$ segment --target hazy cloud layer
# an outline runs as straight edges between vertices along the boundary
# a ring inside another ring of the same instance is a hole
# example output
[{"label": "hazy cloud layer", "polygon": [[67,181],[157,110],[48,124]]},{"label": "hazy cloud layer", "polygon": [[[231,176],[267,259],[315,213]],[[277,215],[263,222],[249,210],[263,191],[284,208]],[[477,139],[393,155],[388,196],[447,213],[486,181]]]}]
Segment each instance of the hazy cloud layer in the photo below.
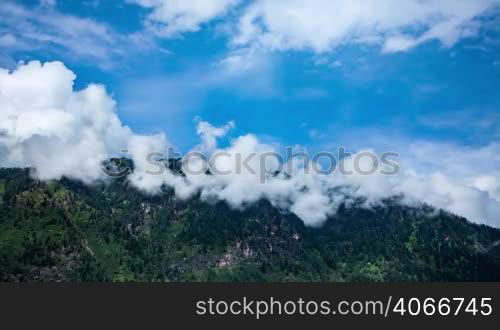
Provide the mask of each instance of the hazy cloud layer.
[{"label": "hazy cloud layer", "polygon": [[405,51],[428,40],[439,40],[443,46],[451,46],[462,38],[475,35],[481,23],[477,18],[499,2],[495,0],[453,0],[431,1],[409,0],[353,0],[349,1],[333,0],[296,0],[288,1],[256,0],[249,7],[239,21],[239,31],[234,40],[234,44],[247,45],[257,45],[280,50],[295,49],[310,49],[317,52],[325,52],[344,44],[368,44],[381,45],[385,52]]},{"label": "hazy cloud layer", "polygon": [[57,10],[54,5],[44,4],[32,7],[24,6],[13,1],[0,1],[0,47],[0,53],[11,54],[20,51],[35,51],[42,48],[46,52],[53,52],[72,59],[80,59],[91,60],[104,68],[110,68],[116,65],[116,61],[132,54],[152,50],[166,52],[155,44],[155,40],[140,31],[127,35],[119,33],[107,24],[90,19],[62,13]]},{"label": "hazy cloud layer", "polygon": [[[281,50],[311,50],[318,53],[330,51],[341,45],[358,44],[380,46],[383,52],[392,52],[405,51],[427,41],[436,40],[446,47],[453,46],[459,39],[475,36],[481,27],[480,17],[499,4],[499,0],[450,0],[432,1],[410,0],[292,0],[288,1],[272,0],[255,0],[251,1],[227,0],[185,1],[179,0],[132,0],[138,4],[151,10],[146,20],[146,25],[165,37],[177,36],[182,33],[198,31],[203,23],[208,23],[219,17],[227,23],[226,30],[231,36],[232,44],[236,46]],[[231,8],[238,8],[235,14],[229,14]]]},{"label": "hazy cloud layer", "polygon": [[146,20],[146,26],[156,34],[165,37],[175,37],[186,32],[195,32],[199,30],[202,24],[209,22],[221,16],[227,14],[228,10],[238,4],[242,0],[211,0],[197,1],[175,0],[130,0],[128,1],[152,10]]}]

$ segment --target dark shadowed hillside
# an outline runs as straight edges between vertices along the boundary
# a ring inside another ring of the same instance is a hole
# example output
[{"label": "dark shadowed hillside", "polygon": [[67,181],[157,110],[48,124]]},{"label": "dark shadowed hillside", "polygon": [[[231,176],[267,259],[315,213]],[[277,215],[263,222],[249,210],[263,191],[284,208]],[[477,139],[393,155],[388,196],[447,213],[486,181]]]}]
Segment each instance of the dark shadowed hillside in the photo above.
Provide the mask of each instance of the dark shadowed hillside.
[{"label": "dark shadowed hillside", "polygon": [[500,280],[500,230],[473,224],[462,218],[443,212],[436,212],[429,207],[413,208],[399,205],[396,200],[386,201],[385,205],[370,209],[344,207],[321,228],[307,228],[296,216],[283,214],[265,201],[241,211],[232,210],[222,203],[210,204],[198,200],[178,201],[169,191],[157,196],[147,196],[128,186],[124,179],[114,181],[110,184],[88,187],[73,181],[42,182],[31,179],[27,170],[13,169],[0,169],[0,281],[479,281]]}]

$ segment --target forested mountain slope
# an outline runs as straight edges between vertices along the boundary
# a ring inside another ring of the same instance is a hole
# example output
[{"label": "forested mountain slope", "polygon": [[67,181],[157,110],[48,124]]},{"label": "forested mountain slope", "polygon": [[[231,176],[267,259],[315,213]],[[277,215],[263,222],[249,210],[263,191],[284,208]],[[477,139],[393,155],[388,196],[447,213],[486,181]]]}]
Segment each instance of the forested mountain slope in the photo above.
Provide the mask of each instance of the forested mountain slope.
[{"label": "forested mountain slope", "polygon": [[306,228],[297,217],[281,212],[265,201],[241,211],[231,209],[222,202],[212,204],[195,199],[181,202],[169,191],[156,196],[147,196],[130,187],[125,179],[116,179],[109,185],[102,184],[90,187],[66,179],[56,182],[43,182],[31,179],[27,169],[0,169],[0,281],[483,281],[500,280],[500,230],[473,224],[464,219],[426,206],[415,208],[400,205],[396,198],[374,208],[344,207],[321,228]]}]

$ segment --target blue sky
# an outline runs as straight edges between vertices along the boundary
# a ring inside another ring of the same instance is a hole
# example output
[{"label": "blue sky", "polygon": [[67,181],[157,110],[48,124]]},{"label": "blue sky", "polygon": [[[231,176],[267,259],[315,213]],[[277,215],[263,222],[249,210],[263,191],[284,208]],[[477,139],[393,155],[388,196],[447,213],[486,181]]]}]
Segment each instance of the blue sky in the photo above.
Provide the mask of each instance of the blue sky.
[{"label": "blue sky", "polygon": [[[0,68],[0,94],[0,120],[0,157],[5,150],[8,159],[18,157],[21,149],[31,162],[55,164],[40,156],[30,141],[41,134],[59,139],[59,150],[48,143],[44,146],[53,153],[73,152],[76,158],[102,160],[103,150],[118,149],[116,135],[130,147],[141,139],[137,134],[151,137],[148,147],[163,145],[163,137],[185,153],[200,144],[199,122],[214,131],[232,120],[235,124],[234,129],[219,129],[222,146],[255,141],[247,134],[253,134],[260,142],[278,147],[297,146],[313,151],[333,150],[341,145],[353,151],[369,149],[398,152],[401,156],[402,178],[366,183],[367,193],[380,197],[392,193],[403,193],[478,221],[500,226],[500,0],[289,0],[213,0],[199,1],[177,0],[5,0],[0,2]],[[110,131],[103,131],[99,121],[86,118],[88,114],[61,100],[80,98],[77,90],[101,96],[84,101],[101,108],[93,110],[109,119]],[[64,175],[90,181],[100,176],[97,161],[85,169],[62,168],[46,173],[45,178],[57,178]],[[99,131],[103,146],[92,140],[99,156],[78,138],[89,131]],[[63,66],[25,65],[34,60],[42,62],[61,61]],[[74,136],[68,135],[67,122],[77,122]],[[93,83],[104,86],[108,94],[86,87]],[[114,111],[122,124],[129,126],[134,135],[115,123]],[[31,116],[24,124],[18,118],[26,112]],[[73,90],[71,75],[68,69],[76,75]],[[116,107],[109,106],[111,97],[116,103]],[[314,202],[322,204],[323,195]]]},{"label": "blue sky", "polygon": [[[350,44],[335,46],[320,52],[306,48],[281,51],[256,50],[256,68],[231,76],[216,65],[236,49],[230,43],[232,36],[223,30],[236,21],[245,5],[232,12],[201,23],[198,31],[180,33],[170,37],[150,36],[151,49],[138,50],[122,41],[108,47],[123,47],[124,54],[106,55],[101,59],[86,55],[74,55],[71,48],[39,41],[33,49],[1,47],[3,66],[12,66],[19,60],[63,60],[77,75],[76,88],[81,88],[92,82],[104,84],[118,103],[118,112],[122,121],[138,132],[166,131],[175,144],[185,150],[198,142],[192,120],[197,116],[215,124],[222,124],[230,120],[236,121],[237,134],[249,132],[279,140],[283,144],[312,146],[334,141],[354,130],[361,132],[377,130],[381,133],[401,134],[411,138],[449,140],[471,145],[484,144],[498,137],[500,100],[498,89],[500,85],[500,26],[494,12],[482,12],[482,25],[475,35],[459,40],[451,46],[445,46],[438,40],[430,40],[404,52],[382,53],[378,45]],[[51,5],[34,1],[15,1],[27,10],[84,18],[105,26],[118,38],[133,33],[146,33],[145,20],[152,9],[122,1],[58,1]],[[473,127],[478,119],[485,125]],[[3,33],[9,30],[9,26],[2,26]],[[19,30],[17,38],[21,38],[23,31]]]}]

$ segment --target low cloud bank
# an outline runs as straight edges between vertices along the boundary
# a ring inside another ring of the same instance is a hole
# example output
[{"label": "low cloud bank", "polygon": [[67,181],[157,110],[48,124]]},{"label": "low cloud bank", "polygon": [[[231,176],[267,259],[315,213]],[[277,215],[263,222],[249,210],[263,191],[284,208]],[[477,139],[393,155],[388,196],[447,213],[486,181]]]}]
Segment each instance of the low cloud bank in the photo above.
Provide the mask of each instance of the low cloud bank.
[{"label": "low cloud bank", "polygon": [[[319,226],[330,216],[334,215],[340,205],[361,197],[365,199],[367,207],[395,195],[404,195],[404,202],[413,205],[424,202],[466,217],[474,221],[500,227],[500,143],[474,149],[459,146],[430,143],[415,143],[407,148],[401,159],[401,170],[398,175],[387,176],[379,171],[370,175],[365,175],[355,172],[347,176],[337,171],[330,175],[301,171],[303,163],[295,162],[290,166],[296,170],[289,173],[270,174],[277,165],[275,158],[257,156],[277,151],[276,147],[261,142],[256,136],[249,134],[232,139],[228,147],[220,148],[217,141],[231,131],[235,124],[230,122],[220,128],[198,119],[197,128],[201,143],[192,150],[206,153],[223,152],[226,156],[217,158],[217,169],[231,173],[223,175],[202,173],[179,176],[167,170],[153,176],[146,172],[156,170],[148,158],[151,153],[167,151],[170,146],[165,135],[138,135],[120,121],[116,113],[116,104],[102,85],[92,85],[77,91],[72,88],[76,75],[59,62],[42,63],[35,61],[21,65],[14,71],[0,69],[0,167],[33,167],[35,176],[41,180],[59,179],[63,176],[89,183],[109,179],[101,169],[101,163],[125,149],[136,166],[135,171],[127,177],[135,187],[149,193],[158,193],[163,186],[171,187],[180,198],[188,198],[198,194],[204,199],[225,201],[234,208],[243,208],[263,198],[267,199],[277,207],[295,214],[309,226]],[[257,154],[247,163],[254,173],[246,168],[235,170],[237,156],[245,159],[249,154]],[[349,171],[355,167],[355,155],[342,159],[342,166]],[[261,181],[263,174],[266,178],[265,183]]]}]

